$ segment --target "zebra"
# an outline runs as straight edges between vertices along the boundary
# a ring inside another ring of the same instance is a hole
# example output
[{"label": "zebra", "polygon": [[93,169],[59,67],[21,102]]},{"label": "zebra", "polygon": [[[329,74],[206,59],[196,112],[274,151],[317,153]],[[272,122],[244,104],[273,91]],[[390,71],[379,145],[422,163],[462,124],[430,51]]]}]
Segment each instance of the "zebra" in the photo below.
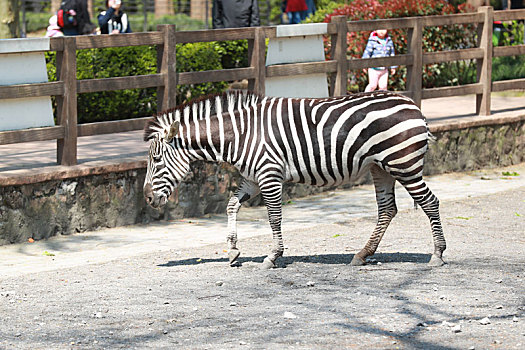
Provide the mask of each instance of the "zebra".
[{"label": "zebra", "polygon": [[367,257],[374,254],[389,224],[397,212],[394,190],[395,181],[399,182],[429,218],[433,237],[434,251],[429,262],[430,267],[444,265],[442,255],[446,247],[439,212],[439,201],[427,186],[422,177],[424,158],[431,137],[426,120],[417,105],[410,98],[392,92],[382,91],[319,99],[268,97],[249,92],[231,91],[225,93],[207,96],[157,114],[144,127],[144,141],[150,142],[145,181],[143,189],[146,202],[155,209],[165,205],[173,191],[189,171],[191,162],[198,160],[229,163],[238,169],[244,180],[227,204],[228,232],[227,238],[229,262],[233,266],[240,254],[237,244],[236,216],[242,204],[260,193],[266,206],[273,237],[272,249],[261,265],[266,269],[275,267],[276,260],[283,255],[284,248],[281,230],[282,210],[282,190],[284,181],[320,186],[335,186],[354,181],[370,171],[375,186],[378,215],[376,227],[363,249],[353,256],[351,265],[364,265]]}]

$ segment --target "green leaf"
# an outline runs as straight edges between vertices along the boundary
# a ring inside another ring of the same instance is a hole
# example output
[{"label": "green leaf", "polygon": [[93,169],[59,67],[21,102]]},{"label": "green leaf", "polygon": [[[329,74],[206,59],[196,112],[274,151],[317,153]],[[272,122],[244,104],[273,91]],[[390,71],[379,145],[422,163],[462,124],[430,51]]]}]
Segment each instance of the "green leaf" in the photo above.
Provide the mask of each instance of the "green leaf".
[{"label": "green leaf", "polygon": [[519,173],[513,171],[513,172],[504,171],[503,173],[502,171],[502,175],[507,176],[519,176]]},{"label": "green leaf", "polygon": [[334,234],[332,237],[336,238],[337,237],[346,236],[343,234]]},{"label": "green leaf", "polygon": [[49,251],[45,251],[44,250],[43,255],[48,256],[55,256],[55,254],[51,253],[47,252]]},{"label": "green leaf", "polygon": [[515,211],[515,215],[518,217],[521,217],[522,215],[516,212]]},{"label": "green leaf", "polygon": [[465,217],[461,216],[452,217],[455,219],[468,220],[469,220],[473,218],[474,217]]}]

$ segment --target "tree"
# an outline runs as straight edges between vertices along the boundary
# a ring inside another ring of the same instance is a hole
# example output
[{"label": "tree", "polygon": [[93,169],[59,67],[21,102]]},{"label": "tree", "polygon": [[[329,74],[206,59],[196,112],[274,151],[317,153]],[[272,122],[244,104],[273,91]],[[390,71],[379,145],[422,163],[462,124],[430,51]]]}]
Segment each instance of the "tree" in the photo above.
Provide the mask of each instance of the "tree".
[{"label": "tree", "polygon": [[0,39],[11,38],[15,38],[19,36],[19,24],[18,22],[19,18],[18,13],[19,15],[18,0],[0,0]]}]

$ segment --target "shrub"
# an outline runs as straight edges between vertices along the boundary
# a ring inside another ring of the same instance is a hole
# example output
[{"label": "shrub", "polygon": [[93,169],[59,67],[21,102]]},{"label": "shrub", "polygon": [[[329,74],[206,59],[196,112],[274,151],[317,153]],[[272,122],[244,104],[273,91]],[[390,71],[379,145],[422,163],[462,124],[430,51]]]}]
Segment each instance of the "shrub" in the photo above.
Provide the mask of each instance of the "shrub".
[{"label": "shrub", "polygon": [[[147,31],[156,31],[159,24],[175,24],[177,28],[177,31],[187,31],[204,29],[205,27],[204,22],[191,18],[187,15],[179,13],[172,15],[168,16],[164,16],[160,18],[155,18],[153,13],[147,13]],[[129,21],[130,21],[132,30],[135,32],[143,31],[144,18],[142,14],[134,14],[129,16]]]},{"label": "shrub", "polygon": [[[43,29],[47,28],[49,24],[49,20],[52,15],[53,14],[47,13],[40,13],[26,12],[26,32],[28,33],[37,31]],[[22,16],[20,14],[20,21],[22,20]]]},{"label": "shrub", "polygon": [[[213,70],[222,68],[221,61],[221,56],[216,49],[216,43],[211,42],[207,43],[177,44],[177,72],[187,72]],[[200,96],[212,93],[217,93],[225,90],[228,84],[224,82],[219,82],[215,83],[209,83],[185,85],[178,86],[177,103],[181,103],[185,101],[193,99]]]},{"label": "shrub", "polygon": [[[156,73],[156,48],[152,46],[140,46],[136,47],[126,47],[83,50],[77,51],[77,79],[94,79],[124,76],[131,76],[152,74]],[[84,123],[102,121],[128,119],[147,116],[156,112],[157,102],[155,87],[146,89],[140,89],[108,91],[78,94],[78,123]],[[186,72],[221,69],[221,56],[216,49],[216,43],[177,44],[177,72]],[[178,86],[177,103],[181,103],[205,94],[221,92],[226,89],[227,84],[222,82]],[[56,58],[54,53],[47,53],[48,76],[50,81],[56,81]]]},{"label": "shrub", "polygon": [[[525,56],[519,56],[493,57],[492,74],[492,81],[515,79],[521,78],[525,78]],[[519,45],[524,42],[524,22],[513,21],[512,22],[503,24],[504,29],[498,44],[502,46],[510,46]]]},{"label": "shrub", "polygon": [[216,42],[215,48],[218,54],[221,55],[221,60],[222,68],[226,69],[247,67],[249,66],[248,57],[248,40],[237,40],[235,41],[224,41]]}]

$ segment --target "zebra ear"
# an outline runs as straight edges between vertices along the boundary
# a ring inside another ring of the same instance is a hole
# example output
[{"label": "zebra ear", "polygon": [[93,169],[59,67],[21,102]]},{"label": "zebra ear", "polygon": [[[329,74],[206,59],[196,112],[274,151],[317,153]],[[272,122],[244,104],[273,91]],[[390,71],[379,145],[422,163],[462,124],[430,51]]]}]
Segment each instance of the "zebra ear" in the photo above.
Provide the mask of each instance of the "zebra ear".
[{"label": "zebra ear", "polygon": [[167,137],[166,140],[170,143],[177,134],[179,130],[180,123],[179,121],[175,121],[171,126]]}]

